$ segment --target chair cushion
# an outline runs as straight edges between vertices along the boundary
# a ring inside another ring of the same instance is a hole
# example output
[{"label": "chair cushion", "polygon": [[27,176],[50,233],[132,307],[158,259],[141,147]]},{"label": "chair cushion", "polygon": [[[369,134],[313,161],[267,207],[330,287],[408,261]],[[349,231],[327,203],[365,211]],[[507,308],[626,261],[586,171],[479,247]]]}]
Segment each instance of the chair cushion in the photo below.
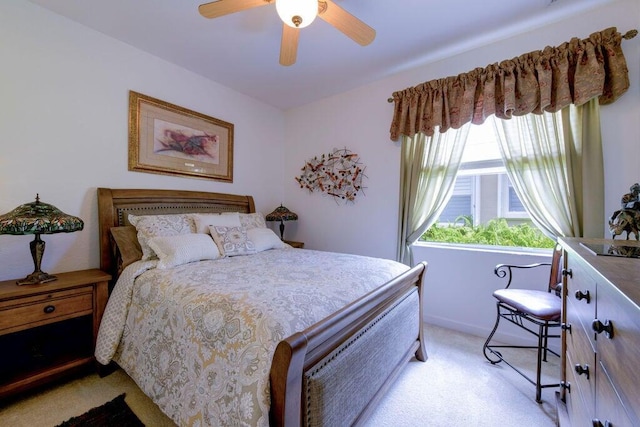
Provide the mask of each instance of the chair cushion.
[{"label": "chair cushion", "polygon": [[539,319],[548,321],[560,319],[561,309],[561,299],[553,293],[544,291],[517,289],[502,289],[494,291],[493,296],[501,302],[510,306],[521,312],[531,315]]}]

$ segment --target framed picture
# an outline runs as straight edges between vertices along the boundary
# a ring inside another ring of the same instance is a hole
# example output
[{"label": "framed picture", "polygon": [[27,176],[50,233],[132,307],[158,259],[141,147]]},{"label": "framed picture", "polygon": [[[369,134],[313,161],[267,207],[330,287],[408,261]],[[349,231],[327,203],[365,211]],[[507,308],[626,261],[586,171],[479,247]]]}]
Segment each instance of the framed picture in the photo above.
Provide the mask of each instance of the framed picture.
[{"label": "framed picture", "polygon": [[135,171],[182,176],[216,180],[228,182],[233,182],[233,124],[132,91],[130,91],[129,102],[129,145],[128,150],[129,170]]}]

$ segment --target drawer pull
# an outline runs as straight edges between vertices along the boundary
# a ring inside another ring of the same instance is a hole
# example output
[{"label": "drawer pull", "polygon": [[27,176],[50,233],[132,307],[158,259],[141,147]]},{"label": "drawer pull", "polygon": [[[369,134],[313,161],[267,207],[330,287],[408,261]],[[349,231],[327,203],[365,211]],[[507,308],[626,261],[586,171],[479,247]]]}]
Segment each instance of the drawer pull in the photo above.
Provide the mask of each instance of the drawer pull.
[{"label": "drawer pull", "polygon": [[48,314],[53,313],[55,311],[56,307],[52,305],[47,305],[49,306],[44,307],[43,311]]},{"label": "drawer pull", "polygon": [[563,269],[562,271],[562,275],[567,277],[572,278],[572,269]]},{"label": "drawer pull", "polygon": [[587,379],[589,379],[589,367],[588,365],[584,365],[584,368],[582,365],[578,364],[576,364],[575,367],[575,372],[579,375],[586,375]]},{"label": "drawer pull", "polygon": [[612,339],[614,334],[613,327],[613,323],[608,320],[607,319],[604,323],[597,319],[595,319],[592,323],[592,327],[594,331],[598,334],[605,332],[606,336],[610,339]]},{"label": "drawer pull", "polygon": [[605,421],[604,425],[599,419],[593,419],[592,422],[593,427],[612,427],[612,425],[609,421]]},{"label": "drawer pull", "polygon": [[560,386],[564,389],[568,391],[570,394],[571,390],[571,385],[570,383],[565,381],[561,381]]},{"label": "drawer pull", "polygon": [[584,292],[580,291],[576,291],[575,296],[575,298],[579,301],[585,299],[587,304],[591,303],[590,302],[590,294],[589,290],[588,290]]},{"label": "drawer pull", "polygon": [[571,324],[563,323],[561,325],[561,329],[567,331],[571,334],[571,330],[572,330]]}]

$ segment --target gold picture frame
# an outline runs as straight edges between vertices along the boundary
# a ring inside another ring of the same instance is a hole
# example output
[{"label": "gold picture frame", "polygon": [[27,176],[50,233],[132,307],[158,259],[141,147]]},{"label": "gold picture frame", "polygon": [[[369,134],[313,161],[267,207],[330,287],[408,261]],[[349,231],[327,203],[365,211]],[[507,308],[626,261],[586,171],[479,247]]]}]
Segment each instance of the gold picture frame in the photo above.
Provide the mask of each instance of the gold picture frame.
[{"label": "gold picture frame", "polygon": [[229,182],[233,182],[233,139],[234,125],[230,123],[130,90],[129,103],[129,133],[128,162],[129,170],[134,171],[199,178]]}]

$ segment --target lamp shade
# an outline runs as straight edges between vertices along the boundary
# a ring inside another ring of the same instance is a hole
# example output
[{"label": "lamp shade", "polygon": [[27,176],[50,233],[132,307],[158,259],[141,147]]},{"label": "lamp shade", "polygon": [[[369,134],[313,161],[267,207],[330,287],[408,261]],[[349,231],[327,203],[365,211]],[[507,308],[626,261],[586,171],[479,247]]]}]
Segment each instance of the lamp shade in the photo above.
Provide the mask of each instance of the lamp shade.
[{"label": "lamp shade", "polygon": [[298,219],[298,215],[287,208],[281,205],[265,217],[266,221],[280,221],[280,228],[281,240],[283,239],[284,227],[284,221],[292,221]]},{"label": "lamp shade", "polygon": [[45,248],[45,242],[40,239],[41,234],[67,233],[82,230],[84,226],[82,219],[64,213],[54,206],[40,201],[37,194],[35,202],[24,204],[5,214],[0,216],[0,234],[21,235],[33,234],[36,238],[29,244],[34,264],[34,272],[23,279],[17,281],[17,285],[45,283],[56,279],[56,277],[41,271],[40,267]]},{"label": "lamp shade", "polygon": [[277,12],[283,22],[290,27],[299,28],[304,28],[313,22],[318,13],[318,0],[276,0],[276,6]]},{"label": "lamp shade", "polygon": [[37,194],[35,202],[27,203],[19,206],[13,210],[3,215],[0,215],[0,234],[22,235],[31,234],[50,234],[64,232],[73,232],[83,229],[84,223],[80,218],[66,214],[54,206],[40,201]]}]

